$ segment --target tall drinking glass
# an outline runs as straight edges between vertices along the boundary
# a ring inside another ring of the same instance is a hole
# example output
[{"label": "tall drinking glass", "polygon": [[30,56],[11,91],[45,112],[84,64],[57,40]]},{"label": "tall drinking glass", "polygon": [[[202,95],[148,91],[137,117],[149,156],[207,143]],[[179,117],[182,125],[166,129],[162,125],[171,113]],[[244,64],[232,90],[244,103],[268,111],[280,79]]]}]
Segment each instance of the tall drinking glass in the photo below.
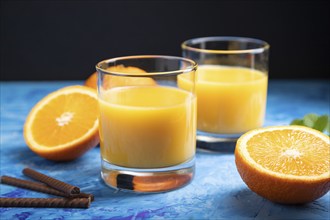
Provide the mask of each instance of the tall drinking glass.
[{"label": "tall drinking glass", "polygon": [[[110,59],[99,62],[96,66],[98,73],[98,84],[101,157],[102,161],[102,170],[101,174],[106,184],[114,188],[139,192],[161,192],[176,189],[189,183],[194,175],[194,164],[196,140],[196,109],[195,84],[195,72],[198,66],[194,61],[184,58],[168,56],[129,56]],[[189,86],[184,89],[178,87],[178,78],[187,75],[186,79]]]},{"label": "tall drinking glass", "polygon": [[198,147],[210,150],[223,151],[233,151],[237,138],[243,133],[262,126],[264,122],[266,105],[268,77],[268,64],[269,44],[264,41],[256,39],[239,37],[205,37],[188,40],[182,43],[183,56],[197,62],[199,66],[197,73],[196,91],[198,100],[197,109],[197,133]]}]

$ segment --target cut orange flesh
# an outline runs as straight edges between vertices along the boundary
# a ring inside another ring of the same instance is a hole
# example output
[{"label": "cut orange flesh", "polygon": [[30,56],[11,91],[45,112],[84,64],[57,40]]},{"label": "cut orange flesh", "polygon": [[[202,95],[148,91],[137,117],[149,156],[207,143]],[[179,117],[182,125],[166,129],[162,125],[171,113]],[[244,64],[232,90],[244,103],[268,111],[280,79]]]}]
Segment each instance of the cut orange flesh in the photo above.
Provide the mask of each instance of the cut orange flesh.
[{"label": "cut orange flesh", "polygon": [[58,161],[65,161],[74,159],[80,156],[91,148],[96,146],[99,142],[98,127],[98,103],[96,91],[84,86],[69,86],[54,92],[46,96],[35,105],[27,117],[24,127],[24,137],[26,142],[30,149],[39,155],[47,159]]},{"label": "cut orange flesh", "polygon": [[330,150],[329,137],[322,133],[313,129],[302,126],[278,126],[258,129],[246,133],[238,140],[235,151],[235,156],[237,168],[243,180],[251,190],[264,197],[275,202],[286,203],[303,203],[310,202],[322,196],[328,192],[330,188]]}]

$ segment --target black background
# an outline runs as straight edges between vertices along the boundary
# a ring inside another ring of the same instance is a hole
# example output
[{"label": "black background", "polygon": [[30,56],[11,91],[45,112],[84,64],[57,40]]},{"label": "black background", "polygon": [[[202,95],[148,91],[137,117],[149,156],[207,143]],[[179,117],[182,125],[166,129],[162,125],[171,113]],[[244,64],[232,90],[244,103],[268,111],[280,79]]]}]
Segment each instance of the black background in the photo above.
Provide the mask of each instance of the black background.
[{"label": "black background", "polygon": [[330,30],[329,1],[239,1],[235,0],[223,1],[112,1],[80,1],[76,0],[66,1],[7,1],[1,0],[1,80],[65,80],[86,79],[94,70],[94,66],[98,61],[108,58],[127,55],[148,54],[181,55],[180,42],[191,38],[207,36],[241,36],[257,38],[267,41],[271,45],[270,68],[270,78],[302,79],[329,78]]}]

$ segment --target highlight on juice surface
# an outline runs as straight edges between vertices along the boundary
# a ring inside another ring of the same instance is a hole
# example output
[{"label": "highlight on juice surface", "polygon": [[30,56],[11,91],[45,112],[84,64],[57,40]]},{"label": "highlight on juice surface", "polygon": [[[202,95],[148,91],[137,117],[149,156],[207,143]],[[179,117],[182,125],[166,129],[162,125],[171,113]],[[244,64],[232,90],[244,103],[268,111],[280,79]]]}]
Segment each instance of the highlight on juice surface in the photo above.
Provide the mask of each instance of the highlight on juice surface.
[{"label": "highlight on juice surface", "polygon": [[[264,122],[266,107],[268,76],[268,58],[269,46],[266,42],[256,39],[237,37],[205,37],[186,41],[182,44],[183,56],[192,59],[198,63],[196,90],[198,100],[197,113],[198,117],[197,121],[198,137],[208,136],[220,141],[231,141],[235,142],[241,134],[248,131],[262,126]],[[179,78],[181,88],[189,88],[189,83],[186,79],[187,75]]]},{"label": "highlight on juice surface", "polygon": [[[190,78],[188,80],[191,84],[195,84],[195,73],[197,65],[194,61],[178,57],[164,56],[131,56],[110,59],[98,63],[96,67],[99,74],[98,88],[99,104],[100,138],[100,146],[102,161],[102,177],[110,187],[143,192],[166,191],[175,189],[184,186],[193,179],[196,135],[196,99],[194,86],[188,89],[178,88],[178,79],[180,75],[189,74]],[[127,68],[144,71],[128,72]],[[172,177],[170,183],[164,176]],[[159,183],[159,187],[154,186]]]}]

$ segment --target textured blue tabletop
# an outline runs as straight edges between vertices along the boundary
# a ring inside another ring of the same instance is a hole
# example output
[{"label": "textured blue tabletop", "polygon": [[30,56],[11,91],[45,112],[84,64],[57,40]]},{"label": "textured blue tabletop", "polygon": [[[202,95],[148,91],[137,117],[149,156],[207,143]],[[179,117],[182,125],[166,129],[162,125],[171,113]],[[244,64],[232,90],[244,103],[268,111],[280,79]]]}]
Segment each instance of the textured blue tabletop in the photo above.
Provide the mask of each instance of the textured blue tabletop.
[{"label": "textured blue tabletop", "polygon": [[[28,208],[0,208],[0,219],[138,219],[239,219],[243,218],[254,219],[329,219],[330,193],[309,204],[298,206],[287,206],[273,203],[261,197],[250,191],[241,179],[236,169],[233,154],[197,152],[196,165],[196,175],[192,183],[185,187],[171,192],[155,194],[141,194],[125,193],[111,189],[105,185],[100,177],[100,163],[99,146],[93,149],[77,160],[65,163],[57,163],[48,161],[31,152],[24,141],[22,132],[25,119],[28,113],[34,104],[48,93],[67,85],[78,84],[83,82],[4,82],[0,82],[1,102],[1,141],[1,175],[7,175],[25,179],[21,172],[24,167],[29,167],[80,187],[82,191],[95,194],[95,200],[89,209],[62,209]],[[289,124],[291,120],[311,112],[319,114],[329,114],[330,94],[329,81],[270,81],[268,96],[266,121],[265,125],[282,125]],[[5,185],[0,185],[1,197],[52,197],[44,194]]]}]

